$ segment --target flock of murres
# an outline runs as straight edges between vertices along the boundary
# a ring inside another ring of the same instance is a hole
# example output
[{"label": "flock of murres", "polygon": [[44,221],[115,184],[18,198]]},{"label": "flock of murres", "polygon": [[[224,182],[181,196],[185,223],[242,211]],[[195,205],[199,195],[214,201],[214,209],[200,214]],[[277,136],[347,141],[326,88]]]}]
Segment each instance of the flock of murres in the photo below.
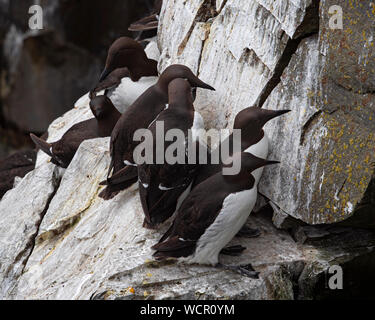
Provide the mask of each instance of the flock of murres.
[{"label": "flock of murres", "polygon": [[[121,37],[112,44],[108,52],[105,68],[96,86],[90,93],[90,108],[95,118],[78,123],[71,127],[58,142],[48,143],[32,134],[31,138],[38,147],[51,157],[51,162],[60,167],[67,168],[83,140],[110,136],[110,150],[111,160],[107,179],[100,184],[106,186],[99,196],[107,201],[137,182],[144,215],[144,228],[156,229],[165,223],[171,223],[170,227],[157,244],[152,247],[155,259],[160,260],[173,258],[186,263],[210,265],[235,271],[245,276],[257,278],[259,274],[250,266],[232,266],[219,264],[219,254],[238,255],[246,248],[239,246],[225,247],[235,236],[254,237],[259,235],[259,231],[248,228],[245,224],[257,200],[257,187],[264,166],[279,162],[266,160],[268,155],[268,138],[262,128],[267,122],[290,111],[286,110],[277,111],[251,107],[242,110],[235,118],[233,129],[241,130],[241,152],[234,154],[220,164],[184,164],[146,164],[138,165],[133,152],[140,142],[134,140],[134,133],[139,129],[148,129],[156,139],[156,121],[163,121],[165,133],[171,129],[178,129],[184,132],[187,138],[189,129],[193,132],[204,128],[203,117],[194,109],[195,92],[196,88],[216,90],[198,78],[188,67],[179,64],[171,65],[158,77],[157,61],[148,58],[142,46],[137,41],[127,37]],[[224,167],[231,167],[234,161],[241,161],[241,169],[237,175],[223,175]],[[227,143],[233,144],[235,139],[233,134],[228,137]],[[164,152],[173,142],[165,141]],[[192,141],[199,145],[199,139]]]}]

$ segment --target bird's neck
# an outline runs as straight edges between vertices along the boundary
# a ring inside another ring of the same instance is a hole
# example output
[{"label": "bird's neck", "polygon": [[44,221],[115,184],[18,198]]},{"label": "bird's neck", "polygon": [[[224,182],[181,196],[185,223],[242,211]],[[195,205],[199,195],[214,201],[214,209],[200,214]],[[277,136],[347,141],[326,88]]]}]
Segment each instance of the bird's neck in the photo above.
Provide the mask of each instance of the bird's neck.
[{"label": "bird's neck", "polygon": [[119,119],[121,115],[122,114],[116,110],[118,109],[114,110],[113,110],[110,115],[109,114],[106,118],[99,121],[98,122],[98,126],[99,136],[101,137],[105,137],[110,136],[114,127]]},{"label": "bird's neck", "polygon": [[156,61],[151,59],[146,59],[148,60],[142,60],[142,62],[137,63],[130,71],[132,80],[137,82],[140,78],[145,77],[149,77],[153,76],[157,77],[158,76],[157,67],[157,63]]},{"label": "bird's neck", "polygon": [[[259,142],[263,139],[264,135],[264,133],[263,129],[251,128],[246,128],[241,130],[241,150],[244,151],[249,147]],[[233,133],[231,136],[233,140]]]}]

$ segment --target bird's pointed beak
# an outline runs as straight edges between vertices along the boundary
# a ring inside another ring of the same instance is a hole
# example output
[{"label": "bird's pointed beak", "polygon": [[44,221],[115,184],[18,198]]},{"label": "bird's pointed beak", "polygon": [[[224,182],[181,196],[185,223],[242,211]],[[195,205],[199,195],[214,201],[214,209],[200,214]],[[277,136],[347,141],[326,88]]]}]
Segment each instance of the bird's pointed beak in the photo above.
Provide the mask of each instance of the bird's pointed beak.
[{"label": "bird's pointed beak", "polygon": [[207,84],[198,78],[198,77],[195,76],[190,79],[189,80],[190,83],[192,87],[197,87],[210,90],[215,91],[215,88]]},{"label": "bird's pointed beak", "polygon": [[257,161],[257,162],[254,169],[253,170],[253,171],[259,168],[261,168],[267,166],[276,164],[280,164],[280,161],[269,160],[263,159],[257,159],[260,161]]},{"label": "bird's pointed beak", "polygon": [[262,109],[263,115],[263,125],[264,125],[271,120],[275,118],[280,117],[280,116],[290,112],[292,110],[272,110]]},{"label": "bird's pointed beak", "polygon": [[266,160],[265,162],[265,166],[270,165],[279,164],[282,162],[275,160]]},{"label": "bird's pointed beak", "polygon": [[291,110],[264,110],[267,111],[267,121],[271,120],[272,119],[276,118],[287,113],[291,112]]}]

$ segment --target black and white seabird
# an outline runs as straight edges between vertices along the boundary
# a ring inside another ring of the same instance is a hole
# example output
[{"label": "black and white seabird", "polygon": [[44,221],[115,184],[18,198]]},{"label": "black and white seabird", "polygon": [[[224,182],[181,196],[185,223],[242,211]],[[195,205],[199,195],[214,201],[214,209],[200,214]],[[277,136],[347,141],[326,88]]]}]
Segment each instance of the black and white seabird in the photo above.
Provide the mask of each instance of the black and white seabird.
[{"label": "black and white seabird", "polygon": [[178,78],[186,79],[193,88],[197,87],[211,90],[215,89],[196,77],[189,68],[183,65],[176,64],[168,67],[162,74],[156,84],[147,90],[131,105],[121,117],[112,132],[110,145],[111,161],[107,180],[101,184],[108,186],[99,196],[106,200],[110,199],[117,195],[120,191],[126,189],[138,180],[137,166],[133,157],[134,150],[140,142],[134,140],[134,133],[139,129],[147,129],[160,113],[167,107],[168,101],[168,87],[171,81]]},{"label": "black and white seabird", "polygon": [[[231,162],[241,161],[241,171],[235,175],[225,175],[221,172],[217,173],[197,186],[183,202],[172,225],[157,245],[152,248],[156,251],[153,256],[159,260],[170,258],[176,258],[183,262],[219,266],[219,253],[232,239],[239,231],[245,223],[257,200],[257,187],[252,172],[266,165],[274,164],[279,162],[261,159],[250,154],[242,152],[234,155]],[[256,277],[257,273],[238,267],[236,269],[247,276]]]},{"label": "black and white seabird", "polygon": [[[290,112],[292,110],[270,110],[257,107],[250,107],[243,110],[237,114],[233,128],[241,130],[241,151],[250,153],[260,158],[267,159],[269,152],[269,139],[266,133],[263,129],[264,125],[271,120]],[[257,185],[258,184],[262,175],[264,167],[261,167],[252,173],[255,179]]]},{"label": "black and white seabird", "polygon": [[[265,159],[268,157],[269,147],[269,140],[263,128],[265,124],[269,121],[286,113],[290,112],[290,110],[268,110],[253,106],[253,107],[246,108],[238,113],[235,119],[233,129],[241,130],[241,151],[250,153],[260,158]],[[196,187],[201,183],[213,175],[221,171],[221,164],[209,164],[200,166],[199,170],[194,181],[192,189]],[[260,234],[259,230],[249,228],[245,224],[237,236],[250,238],[259,236]],[[221,148],[223,143],[229,143],[229,151],[232,152],[234,143],[234,137],[233,132],[216,150],[212,151],[212,157],[218,157],[217,153],[221,154]],[[254,171],[252,174],[255,179],[255,184],[258,185],[263,171],[263,166]]]},{"label": "black and white seabird", "polygon": [[43,151],[51,157],[51,162],[58,166],[64,168],[68,167],[76,152],[80,145],[83,141],[100,137],[109,137],[114,127],[121,115],[106,96],[99,96],[90,101],[90,106],[91,110],[95,117],[91,119],[73,125],[62,137],[59,141],[53,143],[49,143],[31,133],[30,136],[34,143]]},{"label": "black and white seabird", "polygon": [[90,93],[90,98],[94,97],[104,90],[106,95],[110,98],[115,107],[122,113],[146,90],[158,81],[157,61],[148,58],[142,46],[136,41],[128,37],[121,37],[112,44],[108,52],[105,68],[96,87]]},{"label": "black and white seabird", "polygon": [[[204,130],[204,122],[202,117],[194,108],[191,87],[188,81],[180,78],[171,81],[168,88],[169,98],[169,107],[160,113],[155,121],[147,128],[151,131],[154,140],[153,147],[154,160],[156,157],[156,152],[162,152],[163,157],[169,156],[166,152],[172,145],[177,148],[177,143],[182,143],[178,147],[184,151],[183,156],[182,163],[168,164],[166,160],[164,164],[143,164],[138,166],[139,186],[140,196],[145,215],[144,227],[153,228],[164,222],[174,214],[190,191],[193,179],[198,169],[197,164],[189,164],[189,144],[199,151],[199,147],[195,146],[200,130]],[[165,141],[162,150],[156,151],[157,139],[157,127],[159,123],[163,123],[163,135],[165,138],[170,130],[177,129],[183,134],[186,140],[169,141]],[[192,141],[188,142],[190,133]]]},{"label": "black and white seabird", "polygon": [[[273,119],[291,111],[289,110],[269,110],[256,107],[250,107],[242,110],[236,115],[233,128],[235,130],[241,130],[241,152],[248,152],[260,158],[266,159],[268,157],[269,149],[269,139],[263,128],[266,123]],[[197,176],[194,182],[193,188],[195,187],[208,178],[221,170],[221,164],[216,165],[208,164],[201,167]],[[229,137],[222,142],[219,147],[212,151],[212,157],[217,157],[221,160],[223,160],[214,153],[221,153],[222,144],[229,143],[230,156],[232,155],[234,140],[233,132]],[[264,168],[258,168],[253,174],[257,185],[261,177]]]}]

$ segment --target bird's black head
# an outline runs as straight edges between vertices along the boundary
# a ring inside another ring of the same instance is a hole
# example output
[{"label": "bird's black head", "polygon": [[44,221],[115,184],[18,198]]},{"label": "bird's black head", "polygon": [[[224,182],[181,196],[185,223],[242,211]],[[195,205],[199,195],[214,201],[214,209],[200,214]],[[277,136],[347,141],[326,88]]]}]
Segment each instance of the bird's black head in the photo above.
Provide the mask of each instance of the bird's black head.
[{"label": "bird's black head", "polygon": [[261,130],[265,124],[269,121],[286,113],[290,112],[290,110],[268,110],[253,106],[245,109],[239,112],[236,116],[233,129],[240,129],[242,130],[251,128],[253,130]]},{"label": "bird's black head", "polygon": [[174,80],[178,78],[184,79],[188,81],[191,87],[196,88],[196,87],[211,90],[215,91],[215,89],[201,80],[195,75],[193,73],[189,68],[183,65],[178,64],[174,64],[166,68],[164,72],[162,73],[160,77],[157,85],[162,89],[164,93],[167,93],[169,84]]},{"label": "bird's black head", "polygon": [[[109,49],[106,61],[105,68],[100,77],[100,82],[104,80],[111,72],[119,68],[128,67],[131,76],[135,69],[139,68],[150,61],[147,56],[141,44],[131,38],[127,37],[121,37],[114,42]],[[157,75],[156,64],[157,64],[155,60],[153,66],[155,75]]]}]

